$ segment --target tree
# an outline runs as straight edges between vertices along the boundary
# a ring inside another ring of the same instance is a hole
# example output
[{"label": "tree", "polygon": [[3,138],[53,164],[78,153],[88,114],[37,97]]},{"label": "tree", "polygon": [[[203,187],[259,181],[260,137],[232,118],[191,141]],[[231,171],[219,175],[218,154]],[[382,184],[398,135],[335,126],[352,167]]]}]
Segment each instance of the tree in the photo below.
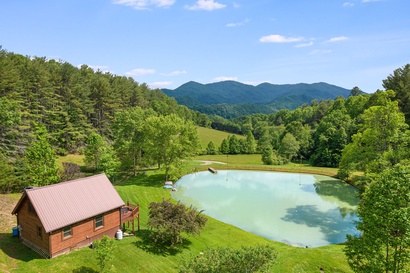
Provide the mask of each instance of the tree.
[{"label": "tree", "polygon": [[296,156],[299,150],[299,144],[295,137],[291,134],[290,133],[286,133],[281,142],[281,143],[280,147],[278,151],[280,156],[284,158],[287,162],[291,161],[292,158]]},{"label": "tree", "polygon": [[94,245],[97,256],[98,264],[100,268],[100,273],[106,272],[110,272],[112,270],[113,266],[109,267],[109,263],[114,257],[113,252],[115,248],[113,239],[106,235],[102,235],[102,239],[94,241],[93,244]]},{"label": "tree", "polygon": [[185,260],[179,269],[179,273],[218,273],[222,272],[227,273],[241,273],[264,272],[270,272],[270,268],[273,264],[277,255],[273,247],[269,245],[257,245],[252,247],[243,246],[238,249],[232,249],[228,247],[209,248],[198,256],[191,256],[191,260]]},{"label": "tree", "polygon": [[356,87],[353,87],[350,93],[350,96],[358,96],[362,94],[363,92],[359,87],[355,86]]},{"label": "tree", "polygon": [[15,186],[16,178],[14,173],[14,169],[13,167],[6,156],[0,150],[0,193],[8,193],[14,190],[15,190]]},{"label": "tree", "polygon": [[206,225],[207,218],[195,209],[191,207],[187,208],[182,203],[174,204],[169,201],[165,200],[159,203],[155,202],[151,202],[149,206],[149,217],[147,225],[153,230],[152,237],[154,243],[166,246],[170,246],[172,247],[184,240],[181,234],[183,232],[194,235],[199,235],[201,229]]},{"label": "tree", "polygon": [[10,152],[16,150],[16,143],[19,138],[16,134],[17,134],[14,129],[15,125],[21,123],[21,114],[18,110],[18,106],[16,102],[12,102],[5,98],[0,97],[0,151]]},{"label": "tree", "polygon": [[214,155],[218,153],[217,150],[217,149],[213,141],[210,141],[207,146],[206,150],[206,154],[210,155]]},{"label": "tree", "polygon": [[145,137],[144,124],[146,119],[150,116],[154,116],[155,112],[150,109],[148,110],[144,110],[139,107],[134,107],[134,108],[116,113],[112,128],[113,128],[114,141],[113,146],[117,156],[121,163],[122,170],[133,170],[135,176],[137,172],[137,167],[142,165],[143,159],[143,151],[145,147]]},{"label": "tree", "polygon": [[228,137],[229,147],[229,154],[240,154],[241,150],[239,139],[235,136],[237,135],[230,135],[232,136]]},{"label": "tree", "polygon": [[58,174],[59,169],[56,160],[56,155],[54,151],[50,145],[47,139],[47,131],[43,125],[36,125],[35,139],[25,151],[24,156],[28,173],[28,177],[29,181],[32,185],[41,186],[52,184],[59,182],[60,178]]},{"label": "tree", "polygon": [[383,172],[374,179],[366,188],[357,209],[361,221],[357,225],[357,229],[362,233],[359,235],[348,235],[345,251],[349,264],[355,272],[408,272],[408,266],[410,262],[410,228],[408,221],[410,214],[410,165],[406,164],[396,166]]},{"label": "tree", "polygon": [[262,148],[262,160],[263,164],[268,165],[272,165],[273,163],[273,150],[271,145],[267,145],[263,147]]},{"label": "tree", "polygon": [[383,87],[387,90],[393,90],[395,93],[395,98],[398,102],[400,109],[405,115],[407,124],[410,124],[410,64],[406,64],[406,65],[402,67],[397,69],[384,80],[383,81]]},{"label": "tree", "polygon": [[256,142],[254,136],[250,130],[249,130],[246,135],[245,150],[246,153],[249,154],[254,154],[256,151]]},{"label": "tree", "polygon": [[165,168],[165,180],[168,180],[170,174],[174,178],[178,178],[176,175],[169,172],[173,166],[180,166],[184,160],[196,154],[200,147],[198,133],[194,124],[181,118],[174,114],[167,116],[151,116],[146,119],[144,128],[146,136],[145,140],[146,146],[146,154],[150,157],[157,163],[159,168]]},{"label": "tree", "polygon": [[223,139],[219,148],[220,153],[224,154],[228,154],[229,152],[229,141],[227,139]]},{"label": "tree", "polygon": [[108,177],[112,178],[118,170],[119,164],[113,149],[100,135],[96,133],[92,133],[87,140],[87,145],[84,152],[85,156],[84,161],[87,167],[91,169],[96,173],[100,173],[104,172]]},{"label": "tree", "polygon": [[367,173],[380,173],[386,168],[390,168],[404,159],[408,157],[409,133],[407,130],[408,126],[405,122],[404,114],[399,111],[397,102],[388,100],[389,93],[385,94],[379,94],[384,96],[380,96],[378,100],[381,105],[369,107],[362,115],[363,123],[359,132],[352,137],[352,142],[347,145],[343,151],[339,166],[340,172],[344,177],[348,177],[352,171],[357,170],[365,171]]}]

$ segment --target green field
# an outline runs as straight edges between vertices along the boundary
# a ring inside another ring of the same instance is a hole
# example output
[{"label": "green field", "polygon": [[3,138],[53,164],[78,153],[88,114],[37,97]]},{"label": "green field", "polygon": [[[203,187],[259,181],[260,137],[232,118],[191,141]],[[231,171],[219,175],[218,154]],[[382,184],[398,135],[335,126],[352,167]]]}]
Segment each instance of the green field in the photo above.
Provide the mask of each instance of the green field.
[{"label": "green field", "polygon": [[[234,134],[224,132],[208,128],[202,127],[197,127],[199,135],[200,140],[200,144],[202,148],[202,150],[205,149],[210,141],[213,141],[217,148],[220,146],[221,142],[229,136]],[[243,138],[244,139],[245,137],[241,135],[235,134],[239,139]]]},{"label": "green field", "polygon": [[[115,258],[112,263],[117,272],[178,272],[178,267],[183,260],[204,251],[209,247],[228,246],[235,248],[243,245],[270,244],[274,246],[278,255],[276,262],[272,268],[272,272],[319,272],[319,268],[323,268],[327,272],[351,272],[343,252],[343,245],[332,245],[309,249],[293,247],[277,242],[271,241],[235,227],[210,218],[201,235],[197,237],[187,236],[185,244],[177,249],[158,249],[152,246],[147,238],[149,231],[146,225],[148,218],[148,206],[150,202],[171,198],[170,191],[162,188],[164,176],[163,172],[156,170],[149,170],[144,174],[126,179],[118,180],[115,184],[116,189],[125,202],[138,203],[141,208],[141,229],[135,236],[125,237],[121,241],[116,240]],[[0,272],[64,272],[83,273],[98,272],[96,255],[92,249],[85,248],[48,260],[44,259],[20,243],[17,238],[13,238],[11,232],[16,223],[16,219],[10,213],[17,202],[21,194],[0,195]],[[217,169],[239,169],[277,171],[298,172],[323,174],[333,176],[337,175],[337,169],[321,168],[312,167],[304,162],[296,162],[281,166],[267,166],[262,164],[260,155],[213,155],[197,156],[191,161],[187,162],[185,173],[196,171],[205,170],[210,166]],[[199,127],[201,143],[203,148],[212,140],[217,145],[230,134],[214,130]],[[58,159],[59,164],[65,161],[83,165],[83,155],[69,155]]]},{"label": "green field", "polygon": [[[149,170],[145,173],[124,181],[118,182],[115,187],[125,202],[139,203],[141,208],[141,231],[132,237],[125,237],[116,243],[115,258],[112,263],[118,272],[178,272],[178,266],[182,260],[197,255],[202,251],[206,251],[207,247],[228,246],[235,248],[242,245],[269,244],[274,246],[278,255],[276,262],[272,268],[272,272],[319,272],[319,268],[323,268],[327,272],[351,272],[343,252],[343,245],[332,245],[315,248],[299,248],[272,241],[210,218],[205,228],[199,237],[186,236],[186,243],[180,248],[171,250],[154,248],[147,239],[148,231],[146,225],[148,214],[148,206],[150,202],[171,198],[169,190],[162,189],[164,174],[156,170]],[[13,238],[11,233],[12,227],[16,225],[15,218],[10,213],[21,194],[13,194],[9,195],[0,195],[1,204],[0,247],[0,272],[99,272],[95,253],[90,248],[84,248],[50,260],[45,260],[19,242],[17,238]],[[198,157],[188,164],[187,171],[205,169],[210,165],[203,165],[202,160],[214,160],[229,163],[227,164],[211,164],[217,168],[236,168],[272,170],[276,170],[274,166],[267,167],[261,164],[259,155],[244,155],[228,156],[220,155]],[[314,168],[307,165],[291,164],[279,167],[281,171],[311,171],[317,173],[325,172],[326,168]],[[83,157],[71,155],[60,160],[80,163]],[[332,169],[326,171],[331,174],[336,172]]]}]

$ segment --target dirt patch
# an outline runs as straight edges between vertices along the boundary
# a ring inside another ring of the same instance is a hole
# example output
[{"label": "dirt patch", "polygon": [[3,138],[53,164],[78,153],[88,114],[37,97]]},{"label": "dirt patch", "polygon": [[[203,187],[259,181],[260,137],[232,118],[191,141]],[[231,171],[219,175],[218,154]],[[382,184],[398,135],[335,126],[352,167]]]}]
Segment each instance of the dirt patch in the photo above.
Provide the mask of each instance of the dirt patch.
[{"label": "dirt patch", "polygon": [[226,164],[225,162],[211,161],[201,160],[197,160],[197,162],[202,162],[202,165],[206,165],[217,164]]},{"label": "dirt patch", "polygon": [[0,233],[11,233],[12,231],[12,226],[13,228],[16,224],[16,216],[11,214],[12,211],[17,203],[19,199],[19,196],[17,195],[0,194]]}]

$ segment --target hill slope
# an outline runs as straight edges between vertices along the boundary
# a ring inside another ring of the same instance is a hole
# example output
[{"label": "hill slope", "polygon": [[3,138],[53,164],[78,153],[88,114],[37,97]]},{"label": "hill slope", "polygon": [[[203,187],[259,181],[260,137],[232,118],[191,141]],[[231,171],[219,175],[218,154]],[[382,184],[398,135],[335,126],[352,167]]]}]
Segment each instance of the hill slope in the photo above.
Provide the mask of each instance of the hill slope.
[{"label": "hill slope", "polygon": [[249,85],[234,81],[228,81],[206,84],[201,84],[196,82],[190,81],[173,90],[167,89],[162,90],[166,95],[175,98],[177,102],[195,110],[208,114],[214,114],[229,118],[256,113],[271,113],[283,108],[294,109],[305,103],[309,104],[312,100],[333,99],[339,96],[347,97],[350,93],[350,90],[323,82],[310,84],[305,83],[280,85],[265,83],[255,86]]}]

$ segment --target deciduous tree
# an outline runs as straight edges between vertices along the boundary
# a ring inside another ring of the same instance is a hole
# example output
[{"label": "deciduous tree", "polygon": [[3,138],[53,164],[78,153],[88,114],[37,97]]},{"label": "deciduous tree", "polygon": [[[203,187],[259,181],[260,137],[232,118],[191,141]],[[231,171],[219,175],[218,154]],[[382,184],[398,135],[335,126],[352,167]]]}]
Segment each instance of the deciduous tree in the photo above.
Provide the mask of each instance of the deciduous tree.
[{"label": "deciduous tree", "polygon": [[406,165],[397,165],[393,168],[385,171],[375,178],[367,187],[358,206],[358,214],[361,220],[357,225],[357,227],[361,234],[357,235],[348,235],[345,251],[349,264],[355,272],[390,272],[394,273],[403,272],[408,272],[408,266],[410,262],[410,227],[408,223],[410,216],[410,168],[407,163]]},{"label": "deciduous tree", "polygon": [[95,248],[94,249],[96,252],[97,256],[98,264],[100,268],[100,273],[113,271],[112,270],[113,266],[109,266],[110,261],[114,258],[113,252],[115,248],[113,239],[106,235],[103,235],[101,239],[99,240],[94,241],[93,244]]},{"label": "deciduous tree", "polygon": [[32,185],[41,186],[52,184],[59,182],[60,178],[58,175],[58,166],[56,162],[56,155],[54,151],[50,145],[47,139],[47,131],[43,125],[37,125],[36,128],[35,139],[25,151],[24,156],[28,173],[28,178]]},{"label": "deciduous tree", "polygon": [[197,129],[192,122],[183,119],[174,114],[167,116],[152,116],[147,118],[145,124],[144,128],[146,136],[145,142],[146,144],[146,154],[152,158],[157,163],[160,168],[165,168],[165,180],[168,180],[170,174],[169,172],[172,167],[173,166],[182,164],[182,160],[187,159],[196,154],[200,146]]}]

